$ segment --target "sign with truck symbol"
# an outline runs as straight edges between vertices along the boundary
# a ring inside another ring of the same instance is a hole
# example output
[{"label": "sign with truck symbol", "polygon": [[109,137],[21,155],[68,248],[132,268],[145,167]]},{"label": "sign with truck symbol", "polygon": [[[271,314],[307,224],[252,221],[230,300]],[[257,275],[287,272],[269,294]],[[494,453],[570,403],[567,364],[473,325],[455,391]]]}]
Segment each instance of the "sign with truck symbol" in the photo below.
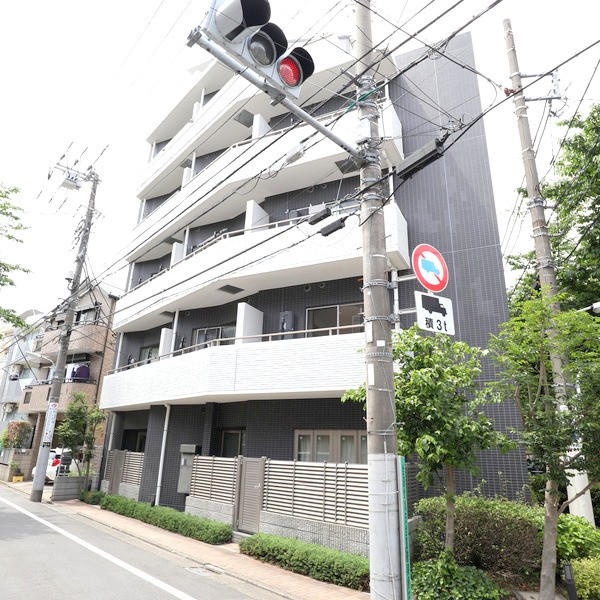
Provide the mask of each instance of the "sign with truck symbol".
[{"label": "sign with truck symbol", "polygon": [[417,324],[419,328],[436,333],[444,333],[450,335],[455,335],[452,301],[448,298],[444,298],[421,292],[415,291],[415,297],[417,317]]},{"label": "sign with truck symbol", "polygon": [[449,278],[449,274],[447,265],[441,253],[435,248],[428,244],[419,244],[413,251],[411,261],[413,270],[419,282],[427,289],[433,292],[441,292],[446,288]]}]

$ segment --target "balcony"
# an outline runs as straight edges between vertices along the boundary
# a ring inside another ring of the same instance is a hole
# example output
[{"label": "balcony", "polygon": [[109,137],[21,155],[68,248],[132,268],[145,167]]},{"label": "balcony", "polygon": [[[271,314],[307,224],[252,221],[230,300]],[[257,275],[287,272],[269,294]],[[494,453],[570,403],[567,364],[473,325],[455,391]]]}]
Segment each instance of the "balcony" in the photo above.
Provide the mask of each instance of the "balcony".
[{"label": "balcony", "polygon": [[[25,414],[30,413],[45,413],[47,409],[48,400],[50,393],[51,383],[41,383],[36,385],[32,385],[29,389],[25,389],[21,397],[18,411]],[[97,391],[97,382],[74,382],[66,379],[62,386],[59,401],[58,411],[63,412],[67,409],[68,405],[71,400],[73,393],[82,392],[86,395],[86,399],[90,404],[94,401]]]},{"label": "balcony", "polygon": [[[136,194],[140,198],[167,194],[180,185],[182,172],[180,167],[200,146],[205,154],[228,147],[248,137],[250,129],[233,119],[243,109],[254,115],[261,115],[266,121],[285,112],[282,107],[271,103],[270,98],[240,77],[236,77],[225,67],[215,60],[205,64],[202,72],[197,73],[192,87],[173,108],[151,135],[149,142],[170,139],[169,143],[150,161],[141,178],[141,184]],[[318,69],[303,86],[298,105],[317,104],[329,98],[334,90],[342,89],[348,82],[343,74],[354,63],[348,52],[329,40],[321,39],[310,44],[310,50]],[[398,72],[394,60],[388,57],[379,62],[377,69],[378,76],[382,78],[391,77]],[[217,90],[216,94],[194,114],[194,106],[204,93]],[[347,141],[352,142],[355,138],[352,132]],[[339,123],[334,127],[338,133]]]},{"label": "balcony", "polygon": [[[357,214],[347,218],[345,227],[326,237],[318,233],[328,220],[312,226],[305,222],[289,222],[227,234],[196,252],[125,295],[117,302],[113,329],[117,331],[139,331],[166,324],[171,320],[173,311],[216,306],[242,298],[264,289],[292,286],[312,281],[344,278],[362,274],[362,234]],[[406,221],[396,204],[390,204],[384,208],[387,254],[394,268],[401,270],[409,268],[410,262],[408,247]]]},{"label": "balcony", "polygon": [[[161,257],[171,251],[171,246],[162,240],[181,239],[181,233],[187,225],[195,226],[227,220],[244,212],[249,198],[260,204],[266,197],[306,187],[307,182],[325,182],[336,181],[343,176],[337,165],[348,159],[348,154],[333,142],[319,134],[303,144],[306,153],[293,164],[287,164],[286,155],[315,131],[305,124],[297,127],[270,133],[262,137],[232,146],[182,187],[134,228],[133,241],[125,251],[126,261],[147,260]],[[383,145],[384,167],[398,164],[403,158],[400,136],[401,126],[398,117],[387,100],[384,105],[381,136],[387,138]],[[336,123],[335,131],[340,137],[352,141],[356,135],[356,112],[345,113]],[[356,175],[355,171],[344,176]]]},{"label": "balcony", "polygon": [[[105,326],[88,323],[74,324],[70,337],[68,349],[69,354],[81,353],[83,354],[102,353],[105,349],[107,331]],[[50,329],[45,332],[42,347],[41,354],[50,358],[54,358],[58,353],[59,349],[61,329]]]},{"label": "balcony", "polygon": [[364,355],[358,351],[364,344],[364,333],[350,333],[343,335],[328,335],[317,337],[273,340],[281,333],[262,337],[263,342],[212,346],[184,354],[163,356],[151,363],[123,369],[104,377],[100,408],[108,410],[130,410],[145,409],[154,404],[200,404],[210,402],[221,403],[256,399],[276,399],[341,397],[347,389],[360,385],[365,379]]}]

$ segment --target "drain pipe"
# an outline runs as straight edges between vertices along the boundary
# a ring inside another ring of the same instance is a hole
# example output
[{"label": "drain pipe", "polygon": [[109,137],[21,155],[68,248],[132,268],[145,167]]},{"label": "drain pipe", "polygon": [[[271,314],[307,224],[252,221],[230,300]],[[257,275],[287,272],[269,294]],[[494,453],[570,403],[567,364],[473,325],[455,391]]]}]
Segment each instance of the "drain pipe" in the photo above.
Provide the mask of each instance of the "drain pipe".
[{"label": "drain pipe", "polygon": [[171,408],[171,404],[165,404],[166,410],[163,432],[159,462],[159,464],[156,493],[155,496],[155,505],[160,506],[160,499],[162,484],[162,478],[163,474],[166,445],[170,416]]}]

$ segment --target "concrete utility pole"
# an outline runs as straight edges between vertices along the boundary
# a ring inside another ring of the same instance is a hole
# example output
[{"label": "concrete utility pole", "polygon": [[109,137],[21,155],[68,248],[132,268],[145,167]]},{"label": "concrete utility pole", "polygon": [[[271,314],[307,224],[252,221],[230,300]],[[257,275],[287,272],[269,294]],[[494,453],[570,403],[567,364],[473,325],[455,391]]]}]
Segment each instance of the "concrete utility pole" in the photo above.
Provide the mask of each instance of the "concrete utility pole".
[{"label": "concrete utility pole", "polygon": [[363,150],[364,160],[360,170],[362,240],[363,244],[363,275],[366,372],[366,416],[368,455],[370,578],[371,600],[401,599],[400,525],[397,444],[393,360],[391,341],[392,330],[383,208],[384,196],[382,191],[379,128],[380,113],[378,104],[375,78],[372,68],[372,55],[371,16],[369,0],[361,0],[356,3],[357,51],[357,73],[362,73],[357,82],[358,115],[366,135],[357,141]]},{"label": "concrete utility pole", "polygon": [[80,187],[80,181],[91,181],[92,185],[86,213],[83,224],[73,277],[69,285],[70,296],[67,300],[64,323],[60,333],[59,349],[52,381],[44,425],[43,434],[38,454],[35,473],[30,498],[31,502],[41,502],[44,488],[46,471],[53,439],[65,369],[70,339],[78,298],[81,276],[86,256],[89,238],[95,207],[95,198],[99,181],[98,175],[91,169],[86,173],[75,172],[71,169],[65,169],[59,165],[58,168],[66,172],[67,176],[66,182],[72,187]]}]

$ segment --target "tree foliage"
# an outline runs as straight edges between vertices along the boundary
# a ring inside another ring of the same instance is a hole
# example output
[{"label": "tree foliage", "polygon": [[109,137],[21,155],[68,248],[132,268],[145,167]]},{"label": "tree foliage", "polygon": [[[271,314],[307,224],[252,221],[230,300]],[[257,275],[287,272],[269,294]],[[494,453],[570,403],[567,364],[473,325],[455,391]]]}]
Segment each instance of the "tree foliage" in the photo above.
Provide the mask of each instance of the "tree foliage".
[{"label": "tree foliage", "polygon": [[[84,392],[74,393],[65,413],[63,420],[57,428],[57,433],[59,441],[63,447],[70,448],[75,455],[82,453],[85,466],[86,479],[89,475],[90,463],[94,455],[94,449],[98,427],[106,418],[103,412],[95,405],[88,405]],[[80,465],[76,462],[77,468],[80,472]]]},{"label": "tree foliage", "polygon": [[[600,321],[584,312],[573,311],[556,313],[547,294],[543,291],[524,303],[491,343],[490,349],[501,370],[499,381],[491,384],[499,398],[512,397],[520,411],[523,424],[522,441],[532,461],[545,467],[544,477],[546,481],[544,505],[545,509],[544,540],[540,586],[540,598],[554,598],[558,517],[574,499],[560,500],[559,485],[566,484],[570,471],[587,471],[591,486],[600,480],[600,351]],[[567,386],[557,385],[553,378],[551,356],[562,356]]]},{"label": "tree foliage", "polygon": [[7,428],[2,432],[1,441],[3,448],[23,448],[29,439],[33,430],[33,426],[29,421],[19,420],[14,420],[9,422]]},{"label": "tree foliage", "polygon": [[[445,478],[448,513],[447,528],[447,547],[453,545],[453,520],[455,479],[454,469],[464,469],[473,475],[478,472],[477,452],[497,447],[505,451],[514,446],[508,437],[496,430],[492,422],[484,413],[478,392],[480,388],[478,380],[481,373],[481,360],[486,352],[443,334],[425,335],[415,326],[408,330],[401,331],[394,337],[393,346],[394,358],[398,366],[395,373],[395,396],[398,443],[398,452],[403,456],[418,456],[419,468],[417,477],[426,488],[437,478]],[[357,390],[349,390],[342,399],[365,402],[366,394],[364,385]]]},{"label": "tree foliage", "polygon": [[[600,286],[600,214],[597,209],[600,191],[600,105],[594,105],[586,119],[577,114],[571,121],[560,123],[562,127],[569,126],[568,133],[556,165],[557,181],[541,186],[541,195],[547,199],[547,204],[553,207],[549,230],[552,235],[550,240],[557,271],[558,288],[562,293],[563,309],[582,308],[600,300],[598,293]],[[525,273],[513,290],[511,296],[511,312],[518,308],[523,301],[531,297],[537,277],[535,270],[536,264],[532,253],[509,257],[513,268]]]},{"label": "tree foliage", "polygon": [[[19,213],[22,209],[14,205],[11,201],[11,196],[19,191],[17,188],[6,188],[0,184],[0,237],[11,242],[21,243],[23,240],[18,237],[18,233],[26,228],[22,222]],[[28,270],[19,264],[10,263],[0,260],[0,288],[8,286],[14,286],[15,283],[10,274],[15,271],[28,272]],[[20,327],[26,326],[26,323],[16,314],[15,310],[0,306],[0,320],[14,325]]]}]

